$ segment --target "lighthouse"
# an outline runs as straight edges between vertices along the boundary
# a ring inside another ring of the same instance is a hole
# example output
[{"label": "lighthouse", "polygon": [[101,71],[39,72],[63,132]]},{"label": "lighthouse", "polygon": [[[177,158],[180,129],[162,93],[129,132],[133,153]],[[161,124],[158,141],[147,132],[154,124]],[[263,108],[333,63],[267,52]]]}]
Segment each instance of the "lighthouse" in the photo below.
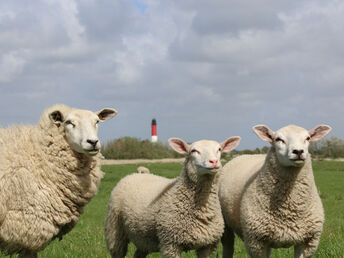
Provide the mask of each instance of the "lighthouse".
[{"label": "lighthouse", "polygon": [[151,142],[153,142],[153,143],[158,141],[157,130],[157,125],[155,117],[153,120],[152,118],[151,129],[152,127],[151,138]]}]

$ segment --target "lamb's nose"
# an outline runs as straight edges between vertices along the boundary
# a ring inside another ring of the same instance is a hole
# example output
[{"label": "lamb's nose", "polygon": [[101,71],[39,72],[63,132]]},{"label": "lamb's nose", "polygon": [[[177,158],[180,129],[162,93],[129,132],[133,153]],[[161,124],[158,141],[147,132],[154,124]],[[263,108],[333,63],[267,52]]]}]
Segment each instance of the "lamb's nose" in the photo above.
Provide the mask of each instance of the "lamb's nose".
[{"label": "lamb's nose", "polygon": [[209,163],[213,165],[214,166],[216,166],[218,161],[219,160],[209,160]]},{"label": "lamb's nose", "polygon": [[298,150],[294,149],[292,152],[292,153],[297,155],[298,157],[302,157],[301,156],[304,151],[305,150]]},{"label": "lamb's nose", "polygon": [[94,148],[98,142],[98,140],[92,140],[88,139],[87,141],[90,145],[91,144]]}]

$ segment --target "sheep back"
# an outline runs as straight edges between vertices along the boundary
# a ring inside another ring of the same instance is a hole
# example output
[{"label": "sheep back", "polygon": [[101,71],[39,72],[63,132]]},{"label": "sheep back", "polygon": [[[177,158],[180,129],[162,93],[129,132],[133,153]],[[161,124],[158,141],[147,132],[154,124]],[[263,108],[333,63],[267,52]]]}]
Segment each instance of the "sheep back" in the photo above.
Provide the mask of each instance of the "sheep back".
[{"label": "sheep back", "polygon": [[157,238],[155,223],[156,204],[157,198],[167,188],[172,184],[174,180],[161,177],[150,174],[132,174],[121,179],[112,192],[108,206],[108,211],[106,221],[106,233],[105,231],[108,246],[112,246],[111,240],[115,230],[120,230],[111,222],[114,221],[120,220],[125,227],[124,228],[129,239],[136,245],[138,249],[150,252],[159,251],[159,242]]}]

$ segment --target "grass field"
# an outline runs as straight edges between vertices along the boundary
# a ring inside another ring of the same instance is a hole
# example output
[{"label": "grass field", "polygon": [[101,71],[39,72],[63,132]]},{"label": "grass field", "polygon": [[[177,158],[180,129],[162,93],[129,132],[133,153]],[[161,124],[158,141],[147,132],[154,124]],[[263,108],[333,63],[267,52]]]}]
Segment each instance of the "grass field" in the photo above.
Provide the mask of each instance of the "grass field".
[{"label": "grass field", "polygon": [[[76,227],[60,241],[56,240],[51,243],[45,250],[39,253],[39,257],[53,258],[64,257],[110,257],[106,249],[104,237],[104,223],[109,196],[113,188],[120,179],[126,175],[135,172],[138,165],[125,165],[103,166],[103,170],[106,174],[101,184],[98,194],[85,209]],[[316,183],[322,199],[325,210],[326,220],[320,244],[317,252],[314,257],[336,257],[340,258],[344,257],[344,162],[321,161],[313,163]],[[166,164],[142,164],[149,168],[153,173],[172,178],[178,176],[182,165],[175,163],[170,163]],[[271,257],[293,257],[293,249],[279,249],[272,251]],[[234,257],[248,257],[243,244],[241,240],[237,239]],[[135,248],[131,243],[127,257],[133,257]],[[194,252],[183,253],[183,258],[190,257],[196,257]],[[217,253],[213,257],[221,257],[221,245]],[[148,256],[151,257],[161,257],[157,252]]]}]

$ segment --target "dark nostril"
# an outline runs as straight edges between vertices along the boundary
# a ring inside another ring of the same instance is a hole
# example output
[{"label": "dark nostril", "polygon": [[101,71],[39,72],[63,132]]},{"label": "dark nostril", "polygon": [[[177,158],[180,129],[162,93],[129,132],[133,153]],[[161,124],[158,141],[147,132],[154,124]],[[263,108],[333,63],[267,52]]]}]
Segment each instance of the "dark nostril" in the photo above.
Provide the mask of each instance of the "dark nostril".
[{"label": "dark nostril", "polygon": [[299,156],[305,151],[303,150],[293,150],[292,153],[297,155]]},{"label": "dark nostril", "polygon": [[91,144],[92,146],[96,146],[96,145],[98,142],[98,140],[92,140],[88,139],[87,142]]},{"label": "dark nostril", "polygon": [[217,164],[217,160],[210,160],[208,161],[212,164]]}]

